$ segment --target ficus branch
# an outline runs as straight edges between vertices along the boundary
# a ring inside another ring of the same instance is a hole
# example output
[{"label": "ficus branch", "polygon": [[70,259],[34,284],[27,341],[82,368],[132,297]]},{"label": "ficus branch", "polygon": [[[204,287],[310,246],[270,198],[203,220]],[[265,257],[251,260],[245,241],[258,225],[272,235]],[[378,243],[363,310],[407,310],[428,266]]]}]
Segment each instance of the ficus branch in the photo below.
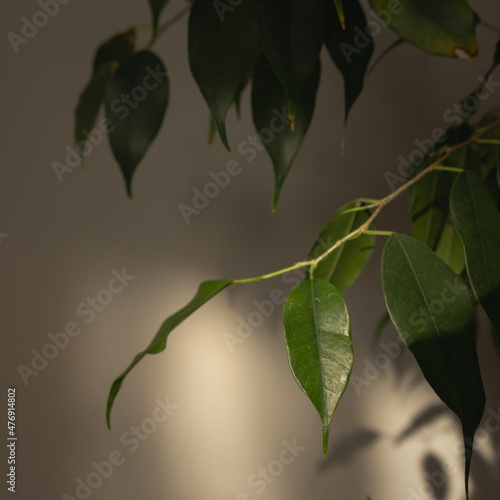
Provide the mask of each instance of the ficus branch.
[{"label": "ficus branch", "polygon": [[357,237],[363,234],[369,234],[377,236],[390,236],[391,231],[377,231],[369,229],[371,225],[385,206],[387,205],[401,194],[417,183],[425,176],[434,171],[445,171],[460,172],[464,169],[443,165],[443,162],[449,158],[452,154],[474,143],[479,142],[479,139],[494,128],[500,125],[500,120],[496,120],[487,126],[470,138],[460,143],[453,146],[447,146],[429,154],[430,157],[439,155],[437,159],[397,189],[382,199],[378,200],[363,198],[359,201],[367,201],[371,204],[361,207],[357,207],[346,212],[370,209],[375,208],[369,218],[361,225],[342,238],[338,240],[322,254],[313,259],[299,262],[291,266],[259,277],[242,279],[233,281],[236,283],[246,283],[262,281],[298,269],[309,267],[312,276],[317,265],[331,253],[348,241]]}]

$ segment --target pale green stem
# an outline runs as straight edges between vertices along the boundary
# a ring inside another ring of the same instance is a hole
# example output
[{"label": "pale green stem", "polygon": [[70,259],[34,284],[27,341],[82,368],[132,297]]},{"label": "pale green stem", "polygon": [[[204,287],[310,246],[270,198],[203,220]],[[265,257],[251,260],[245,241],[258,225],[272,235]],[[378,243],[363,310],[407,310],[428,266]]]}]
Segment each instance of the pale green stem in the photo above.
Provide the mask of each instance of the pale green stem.
[{"label": "pale green stem", "polygon": [[[386,197],[380,200],[364,199],[370,201],[376,201],[372,206],[376,208],[367,220],[360,226],[333,244],[333,245],[317,258],[306,261],[300,262],[288,267],[259,277],[234,280],[234,283],[246,283],[262,281],[300,268],[309,267],[311,276],[318,264],[332,252],[339,247],[348,241],[362,234],[367,234],[387,236],[391,235],[392,231],[382,231],[370,230],[369,227],[379,214],[382,209],[393,200],[410,187],[418,182],[426,175],[436,170],[449,170],[461,172],[463,169],[441,165],[443,161],[449,158],[452,154],[474,142],[478,142],[479,138],[500,124],[500,118],[484,128],[474,136],[463,142],[450,147],[443,148],[431,154],[430,156],[441,154],[439,158],[424,169],[415,176]],[[364,209],[369,208],[365,206]]]}]

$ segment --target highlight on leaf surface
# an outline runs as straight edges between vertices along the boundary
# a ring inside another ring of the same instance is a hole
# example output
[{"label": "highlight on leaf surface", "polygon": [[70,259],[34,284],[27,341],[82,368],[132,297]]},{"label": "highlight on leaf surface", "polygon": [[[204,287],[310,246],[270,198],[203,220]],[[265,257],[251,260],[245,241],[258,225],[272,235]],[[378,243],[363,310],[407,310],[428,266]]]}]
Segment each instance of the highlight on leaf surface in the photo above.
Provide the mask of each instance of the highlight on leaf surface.
[{"label": "highlight on leaf surface", "polygon": [[339,291],[330,282],[319,279],[309,279],[302,282],[291,291],[284,305],[283,318],[286,346],[290,368],[297,383],[313,404],[321,418],[323,433],[323,455],[327,453],[330,430],[333,415],[349,381],[353,363],[350,320],[344,301]]}]

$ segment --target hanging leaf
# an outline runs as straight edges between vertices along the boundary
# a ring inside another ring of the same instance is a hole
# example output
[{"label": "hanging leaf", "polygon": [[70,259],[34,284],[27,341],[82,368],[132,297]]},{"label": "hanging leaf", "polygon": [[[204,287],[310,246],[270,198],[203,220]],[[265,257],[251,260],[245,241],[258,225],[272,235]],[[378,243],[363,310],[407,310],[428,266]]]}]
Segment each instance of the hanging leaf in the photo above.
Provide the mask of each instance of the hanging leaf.
[{"label": "hanging leaf", "polygon": [[326,0],[274,0],[261,2],[260,9],[263,47],[268,60],[275,73],[283,85],[287,99],[287,109],[292,131],[294,130],[295,122],[301,115],[301,106],[304,92],[307,92],[306,87],[310,84],[312,75],[317,71],[317,61],[326,36],[327,24],[327,19],[329,11]]},{"label": "hanging leaf", "polygon": [[463,172],[457,179],[452,189],[450,202],[456,229],[465,247],[467,271],[474,293],[484,309],[495,331],[498,346],[500,331],[500,214],[487,189],[479,177],[469,172]]},{"label": "hanging leaf", "polygon": [[107,75],[100,73],[95,73],[81,94],[75,112],[75,120],[74,137],[77,151],[81,157],[83,157],[88,138],[94,128],[101,107],[105,97],[106,88],[109,78]]},{"label": "hanging leaf", "polygon": [[145,50],[135,54],[121,64],[108,84],[106,95],[106,114],[112,125],[109,129],[109,138],[113,153],[120,166],[125,180],[127,192],[131,198],[132,193],[131,186],[132,178],[139,163],[142,159],[159,131],[168,103],[169,84],[166,70],[160,59],[152,51]]},{"label": "hanging leaf", "polygon": [[156,37],[158,33],[158,28],[160,16],[164,8],[169,0],[149,0],[149,3],[152,15],[153,25],[153,38],[157,38]]},{"label": "hanging leaf", "polygon": [[474,308],[472,299],[464,282],[445,263],[423,244],[411,237],[395,233],[387,240],[382,259],[382,286],[388,310],[399,335],[415,357],[425,377],[438,396],[458,417],[462,423],[465,449],[465,488],[468,496],[468,484],[474,434],[481,420],[485,404],[485,398],[477,356],[474,333]]},{"label": "hanging leaf", "polygon": [[475,29],[478,19],[468,4],[466,0],[442,0],[438,2],[428,2],[409,0],[400,0],[395,9],[393,0],[370,0],[370,5],[380,16],[397,34],[423,51],[440,56],[470,59],[474,58],[477,52],[477,44],[475,36]]},{"label": "hanging leaf", "polygon": [[118,66],[122,62],[129,58],[135,52],[136,34],[135,29],[130,29],[123,33],[120,33],[114,36],[105,42],[97,49],[93,64],[93,69],[94,73],[104,73],[111,74]]},{"label": "hanging leaf", "polygon": [[106,418],[108,427],[110,429],[110,414],[115,398],[121,387],[123,380],[126,376],[141,360],[146,354],[157,354],[163,351],[166,347],[167,338],[172,330],[175,328],[200,307],[235,281],[223,278],[223,280],[208,281],[201,283],[197,292],[193,299],[184,307],[166,319],[153,339],[146,349],[135,356],[133,360],[127,368],[113,383],[108,397]]},{"label": "hanging leaf", "polygon": [[260,32],[258,16],[258,0],[246,0],[224,15],[215,8],[213,0],[198,0],[193,4],[189,20],[189,34],[188,38],[189,60],[192,73],[208,105],[219,132],[223,144],[229,151],[225,122],[228,110],[232,103],[240,83],[244,81],[260,47]]},{"label": "hanging leaf", "polygon": [[352,370],[353,358],[349,316],[340,292],[330,283],[324,280],[310,279],[300,283],[291,291],[284,305],[283,318],[287,351],[290,368],[298,385],[311,401],[321,417],[323,432],[323,455],[327,454],[330,429],[334,412],[345,390]]},{"label": "hanging leaf", "polygon": [[90,80],[80,95],[79,99],[75,112],[74,137],[78,153],[82,158],[90,134],[94,128],[101,107],[105,98],[107,82],[112,74],[121,62],[132,55],[135,49],[135,41],[136,33],[134,28],[123,33],[117,34],[105,42],[97,49],[93,64],[93,72]]},{"label": "hanging leaf", "polygon": [[346,22],[343,30],[337,16],[331,14],[325,44],[332,59],[344,78],[345,109],[344,116],[344,134],[348,116],[352,106],[362,91],[364,79],[374,48],[374,44],[371,36],[367,30],[367,21],[363,10],[358,0],[348,0],[345,6],[345,16]]},{"label": "hanging leaf", "polygon": [[[348,241],[340,246],[319,262],[314,271],[314,277],[329,281],[341,292],[351,285],[357,278],[372,254],[375,242],[375,236],[364,234]],[[357,229],[366,222],[371,214],[368,209],[359,211],[346,211],[363,206],[362,202],[356,200],[341,207],[332,217],[320,232],[318,239],[309,252],[307,260],[317,258],[326,251],[338,241]],[[374,227],[372,223],[370,230]]]},{"label": "hanging leaf", "polygon": [[[266,57],[263,53],[256,62],[252,82],[252,92],[251,96],[253,121],[261,139],[273,163],[275,179],[272,208],[276,210],[282,186],[294,160],[301,146],[310,124],[314,110],[316,94],[319,83],[320,71],[320,65],[318,59],[316,70],[312,73],[297,100],[296,106],[297,116],[295,123],[295,131],[291,131],[287,115],[286,98],[283,87],[273,71]],[[238,151],[244,154],[252,152],[255,156],[256,152],[253,148],[240,149]]]}]

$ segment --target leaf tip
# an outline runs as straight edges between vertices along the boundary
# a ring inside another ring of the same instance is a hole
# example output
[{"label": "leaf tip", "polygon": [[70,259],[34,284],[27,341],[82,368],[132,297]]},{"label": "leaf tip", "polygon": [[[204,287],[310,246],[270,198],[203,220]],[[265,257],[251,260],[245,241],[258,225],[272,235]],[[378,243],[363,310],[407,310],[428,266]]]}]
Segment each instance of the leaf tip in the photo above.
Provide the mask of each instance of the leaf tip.
[{"label": "leaf tip", "polygon": [[294,132],[295,130],[295,115],[289,115],[288,119],[289,119],[290,124],[290,128],[291,132]]},{"label": "leaf tip", "polygon": [[324,425],[323,428],[323,441],[322,445],[323,449],[323,456],[326,457],[328,450],[329,441],[330,427],[329,425]]}]

